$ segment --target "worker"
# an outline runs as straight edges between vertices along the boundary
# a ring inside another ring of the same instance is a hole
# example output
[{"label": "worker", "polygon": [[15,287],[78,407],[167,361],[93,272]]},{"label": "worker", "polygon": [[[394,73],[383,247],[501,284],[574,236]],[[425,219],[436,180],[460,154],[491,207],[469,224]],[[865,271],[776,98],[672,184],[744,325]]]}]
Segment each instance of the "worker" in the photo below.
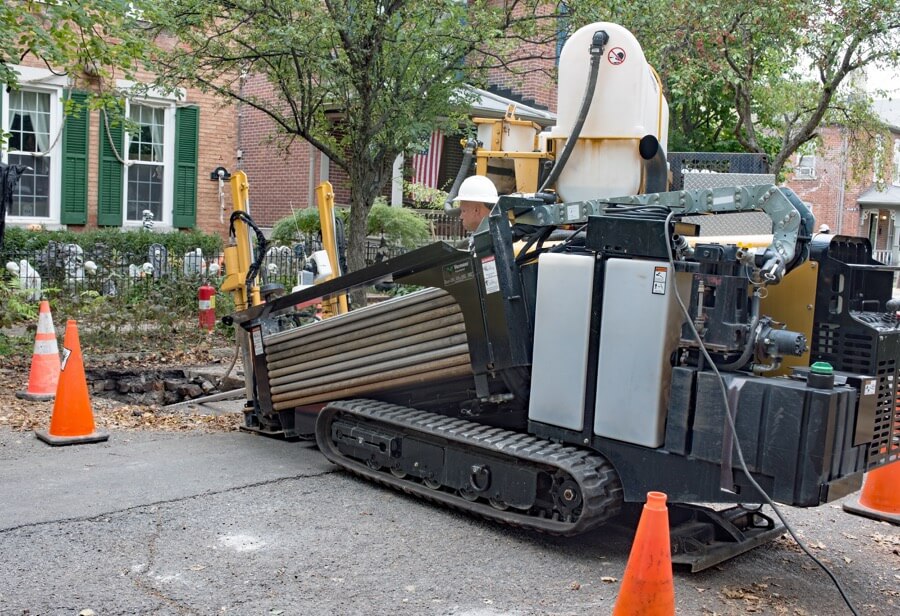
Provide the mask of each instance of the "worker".
[{"label": "worker", "polygon": [[452,200],[459,205],[461,222],[465,230],[470,233],[474,232],[478,227],[483,219],[490,213],[491,208],[498,200],[498,194],[496,188],[491,180],[484,176],[477,175],[469,177],[461,183],[458,195]]}]

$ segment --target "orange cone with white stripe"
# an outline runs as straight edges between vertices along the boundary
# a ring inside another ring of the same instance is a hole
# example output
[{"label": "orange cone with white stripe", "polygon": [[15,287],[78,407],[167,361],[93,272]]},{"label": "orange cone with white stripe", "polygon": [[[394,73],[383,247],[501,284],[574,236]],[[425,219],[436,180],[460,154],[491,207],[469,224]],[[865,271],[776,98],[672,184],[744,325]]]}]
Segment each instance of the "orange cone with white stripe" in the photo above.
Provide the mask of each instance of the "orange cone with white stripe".
[{"label": "orange cone with white stripe", "polygon": [[76,321],[68,320],[64,338],[60,377],[50,423],[49,431],[36,430],[35,434],[41,440],[51,445],[67,445],[105,441],[109,437],[108,433],[96,429],[87,386]]},{"label": "orange cone with white stripe", "polygon": [[16,396],[23,399],[37,401],[44,401],[53,400],[56,392],[60,373],[60,359],[55,330],[48,301],[44,300],[40,304],[39,317],[27,390],[22,392],[16,392]]}]

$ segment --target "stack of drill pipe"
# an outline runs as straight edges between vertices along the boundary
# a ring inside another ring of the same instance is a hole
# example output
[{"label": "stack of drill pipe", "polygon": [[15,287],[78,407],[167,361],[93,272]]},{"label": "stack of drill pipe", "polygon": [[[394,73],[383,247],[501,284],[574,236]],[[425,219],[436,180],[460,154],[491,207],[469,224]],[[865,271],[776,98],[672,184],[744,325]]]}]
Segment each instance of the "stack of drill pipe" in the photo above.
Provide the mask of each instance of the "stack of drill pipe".
[{"label": "stack of drill pipe", "polygon": [[303,327],[269,336],[265,340],[266,356],[273,407],[278,410],[405,387],[412,387],[472,374],[463,318],[458,306],[450,295],[439,289],[427,289]]}]

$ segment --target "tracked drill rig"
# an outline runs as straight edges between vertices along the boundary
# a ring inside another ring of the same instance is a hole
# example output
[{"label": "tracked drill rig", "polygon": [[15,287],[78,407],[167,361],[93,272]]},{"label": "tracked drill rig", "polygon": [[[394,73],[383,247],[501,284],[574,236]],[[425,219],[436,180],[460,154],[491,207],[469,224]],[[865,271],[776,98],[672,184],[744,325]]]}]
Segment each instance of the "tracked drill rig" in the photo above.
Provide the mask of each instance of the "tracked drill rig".
[{"label": "tracked drill rig", "polygon": [[[892,293],[893,271],[874,260],[868,239],[813,234],[815,219],[792,191],[769,184],[669,191],[665,153],[668,111],[658,81],[631,33],[615,24],[601,23],[578,30],[567,43],[560,63],[560,124],[536,147],[552,165],[534,192],[503,195],[465,249],[439,242],[301,291],[269,299],[231,316],[246,334],[246,370],[253,374],[245,413],[247,430],[315,439],[326,458],[358,475],[426,499],[513,525],[561,535],[579,534],[604,523],[651,490],[667,492],[670,503],[685,504],[677,550],[698,570],[781,532],[763,513],[745,505],[765,502],[738,464],[736,449],[741,446],[749,475],[776,501],[802,507],[816,506],[857,490],[864,471],[895,461],[900,451],[900,416],[897,411],[900,334]],[[421,287],[416,292],[319,322],[303,324],[292,317],[298,307],[381,281]],[[705,241],[696,219],[760,211],[772,228],[761,243],[728,238]],[[719,512],[688,507],[687,503],[744,504]],[[715,556],[699,545],[725,539],[730,543]],[[586,80],[582,104],[564,93]]]}]

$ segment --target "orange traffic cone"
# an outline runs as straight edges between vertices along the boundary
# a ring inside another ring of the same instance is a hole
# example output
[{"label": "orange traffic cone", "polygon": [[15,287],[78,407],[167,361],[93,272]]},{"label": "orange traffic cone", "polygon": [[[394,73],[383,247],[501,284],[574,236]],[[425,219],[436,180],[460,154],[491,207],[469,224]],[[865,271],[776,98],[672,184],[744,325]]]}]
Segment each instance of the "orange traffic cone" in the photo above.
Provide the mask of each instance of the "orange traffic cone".
[{"label": "orange traffic cone", "polygon": [[37,401],[48,401],[54,398],[58,383],[60,372],[60,360],[55,331],[48,301],[44,300],[40,304],[40,309],[34,348],[27,390],[16,392],[16,396],[23,399]]},{"label": "orange traffic cone", "polygon": [[36,437],[51,445],[65,445],[98,442],[108,440],[108,433],[96,430],[88,392],[76,321],[68,320],[64,338],[60,377],[50,423],[49,431],[35,430]]},{"label": "orange traffic cone", "polygon": [[666,494],[659,492],[649,492],[643,509],[612,616],[658,616],[675,615],[674,587],[670,547],[670,543]]},{"label": "orange traffic cone", "polygon": [[900,525],[900,459],[887,465],[870,471],[866,476],[860,497],[856,503],[845,503],[842,508],[847,512]]}]

